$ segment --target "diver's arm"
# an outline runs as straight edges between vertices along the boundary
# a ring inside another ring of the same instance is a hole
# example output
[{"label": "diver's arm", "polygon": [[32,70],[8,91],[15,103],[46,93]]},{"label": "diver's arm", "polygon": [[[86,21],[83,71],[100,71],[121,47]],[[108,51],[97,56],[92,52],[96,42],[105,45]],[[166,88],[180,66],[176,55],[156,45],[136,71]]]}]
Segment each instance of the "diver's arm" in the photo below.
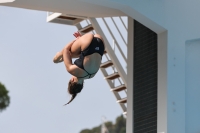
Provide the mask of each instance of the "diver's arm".
[{"label": "diver's arm", "polygon": [[[62,49],[62,51],[56,53],[56,55],[54,57],[53,61],[54,63],[58,63],[63,61],[63,53],[64,49]],[[65,46],[64,48],[66,48],[70,50],[71,48],[71,47],[76,40],[74,40],[72,41]],[[77,56],[72,55],[72,58],[75,58]]]},{"label": "diver's arm", "polygon": [[72,64],[72,59],[71,54],[69,50],[69,48],[64,48],[63,53],[63,57],[64,63],[66,68],[69,73],[75,76],[76,74],[77,76],[77,71],[78,73],[77,68],[76,66]]},{"label": "diver's arm", "polygon": [[64,63],[66,67],[67,71],[71,70],[70,69],[71,64],[72,66],[72,61],[71,54],[68,48],[64,48],[63,51],[63,57]]}]

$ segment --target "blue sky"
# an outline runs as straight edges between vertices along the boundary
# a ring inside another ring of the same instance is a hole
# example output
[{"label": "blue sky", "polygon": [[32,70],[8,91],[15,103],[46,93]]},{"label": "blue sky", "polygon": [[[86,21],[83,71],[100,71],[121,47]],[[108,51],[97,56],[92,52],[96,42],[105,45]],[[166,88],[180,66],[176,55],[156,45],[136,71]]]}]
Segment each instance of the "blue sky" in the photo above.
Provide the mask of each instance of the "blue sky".
[{"label": "blue sky", "polygon": [[59,64],[54,64],[52,60],[56,52],[61,50],[65,45],[65,44],[74,39],[73,32],[77,31],[76,27],[49,23],[46,22],[46,12],[36,11],[0,6],[0,82],[3,83],[10,92],[9,93],[11,100],[10,106],[4,111],[0,113],[0,125],[1,133],[79,133],[79,131],[85,128],[91,128],[100,124],[101,124],[101,117],[104,116],[109,120],[114,121],[117,116],[121,115],[122,111],[120,107],[116,102],[114,95],[110,92],[109,87],[105,80],[103,79],[103,75],[100,70],[93,79],[85,81],[84,89],[82,91],[72,103],[66,106],[62,106],[70,99],[70,95],[67,92],[67,87],[68,81],[71,76],[66,71],[63,63]]}]

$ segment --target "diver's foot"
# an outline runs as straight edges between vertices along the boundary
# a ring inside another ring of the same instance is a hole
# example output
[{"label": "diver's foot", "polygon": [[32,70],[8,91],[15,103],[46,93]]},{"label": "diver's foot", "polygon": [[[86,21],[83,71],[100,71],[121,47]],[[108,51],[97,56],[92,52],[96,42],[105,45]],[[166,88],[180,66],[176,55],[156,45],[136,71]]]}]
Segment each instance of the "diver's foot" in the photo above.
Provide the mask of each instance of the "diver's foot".
[{"label": "diver's foot", "polygon": [[63,61],[63,56],[59,53],[61,52],[57,52],[54,58],[53,59],[54,64],[55,63],[59,63]]}]

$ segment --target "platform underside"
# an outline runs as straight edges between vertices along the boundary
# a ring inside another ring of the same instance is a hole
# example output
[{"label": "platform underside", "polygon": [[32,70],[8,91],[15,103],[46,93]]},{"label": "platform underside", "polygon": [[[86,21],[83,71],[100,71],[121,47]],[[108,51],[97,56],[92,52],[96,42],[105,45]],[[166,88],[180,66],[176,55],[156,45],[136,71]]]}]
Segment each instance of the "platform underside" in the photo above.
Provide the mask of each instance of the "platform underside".
[{"label": "platform underside", "polygon": [[11,3],[4,3],[0,4],[0,5],[12,7],[22,8],[35,10],[46,11],[63,13],[77,15],[81,16],[94,17],[102,17],[119,16],[124,16],[125,14],[119,10],[113,8],[109,8],[104,6],[97,5],[86,2],[75,0],[69,0],[65,1],[61,0],[23,0],[17,0]]}]

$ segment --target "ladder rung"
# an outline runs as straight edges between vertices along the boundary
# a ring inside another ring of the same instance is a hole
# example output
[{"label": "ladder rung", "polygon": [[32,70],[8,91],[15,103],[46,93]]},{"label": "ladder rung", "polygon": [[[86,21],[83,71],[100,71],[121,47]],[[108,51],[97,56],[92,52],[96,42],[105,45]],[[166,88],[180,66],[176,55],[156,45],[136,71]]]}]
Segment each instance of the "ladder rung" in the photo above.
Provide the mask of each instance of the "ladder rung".
[{"label": "ladder rung", "polygon": [[107,76],[107,77],[104,78],[107,79],[112,80],[117,78],[121,76],[117,73],[119,72],[116,72],[112,74]]},{"label": "ladder rung", "polygon": [[115,91],[118,92],[126,89],[126,86],[123,84],[121,85],[111,89],[111,91]]},{"label": "ladder rung", "polygon": [[127,111],[122,113],[125,115],[127,115]]},{"label": "ladder rung", "polygon": [[112,66],[113,64],[111,60],[109,60],[105,62],[100,65],[101,68],[106,68]]},{"label": "ladder rung", "polygon": [[126,103],[127,102],[127,98],[124,98],[120,100],[117,100],[118,103]]},{"label": "ladder rung", "polygon": [[95,29],[93,28],[92,24],[89,24],[89,25],[79,30],[79,32],[82,32],[84,34],[89,32]]}]

